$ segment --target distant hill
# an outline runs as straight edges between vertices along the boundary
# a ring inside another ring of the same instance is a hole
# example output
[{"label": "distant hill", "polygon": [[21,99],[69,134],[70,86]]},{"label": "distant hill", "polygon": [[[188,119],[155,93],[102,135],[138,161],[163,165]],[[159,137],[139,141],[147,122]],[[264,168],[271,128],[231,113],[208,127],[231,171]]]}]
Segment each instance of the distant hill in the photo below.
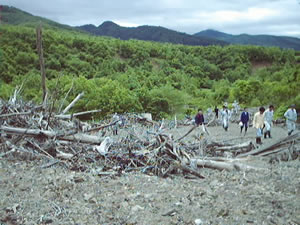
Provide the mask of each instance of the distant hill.
[{"label": "distant hill", "polygon": [[204,30],[193,35],[199,37],[213,38],[233,44],[251,45],[270,46],[275,46],[283,48],[289,48],[297,50],[300,50],[300,39],[298,38],[284,36],[264,35],[252,35],[244,34],[236,35],[228,34],[221,32],[208,29],[210,30]]},{"label": "distant hill", "polygon": [[42,26],[48,26],[56,28],[71,30],[75,30],[73,27],[66,25],[61,24],[48,19],[37,16],[35,16],[31,14],[21,10],[14,7],[4,5],[2,6],[1,15],[1,23],[15,25],[38,26],[37,25],[41,23],[44,25]]},{"label": "distant hill", "polygon": [[180,32],[179,32],[162,27],[158,26],[150,26],[144,25],[146,26],[132,27],[123,27],[116,24],[110,21],[107,21],[97,27],[93,25],[88,25],[78,26],[77,28],[96,35],[107,36],[118,38],[122,40],[136,39],[140,40],[162,42],[167,42],[176,44],[193,45],[200,45],[204,46],[211,45],[226,45],[227,43],[223,41],[208,37],[199,37]]},{"label": "distant hill", "polygon": [[41,23],[42,23],[44,27],[50,27],[56,29],[63,29],[84,32],[95,35],[104,36],[108,36],[121,39],[122,40],[135,39],[149,41],[175,43],[173,44],[195,45],[199,45],[203,46],[214,45],[240,44],[245,45],[274,46],[285,48],[291,48],[296,50],[300,50],[300,39],[291,37],[266,35],[249,35],[247,34],[233,35],[213,30],[205,30],[192,35],[172,30],[159,26],[147,26],[147,25],[136,27],[122,27],[110,21],[105,22],[97,27],[93,25],[86,25],[75,27],[62,24],[56,22],[42,17],[36,16],[16,8],[3,5],[1,12],[1,23],[15,25],[36,26]]}]

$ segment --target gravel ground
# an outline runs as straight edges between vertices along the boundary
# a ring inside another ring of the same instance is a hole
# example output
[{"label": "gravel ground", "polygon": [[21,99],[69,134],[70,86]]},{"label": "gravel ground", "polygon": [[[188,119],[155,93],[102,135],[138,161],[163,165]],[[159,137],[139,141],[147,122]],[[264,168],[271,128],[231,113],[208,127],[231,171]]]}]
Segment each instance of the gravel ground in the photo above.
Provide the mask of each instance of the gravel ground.
[{"label": "gravel ground", "polygon": [[[98,176],[92,169],[81,172],[70,171],[61,164],[57,164],[49,168],[41,168],[45,163],[45,159],[23,160],[11,157],[0,158],[0,224],[103,224],[152,225],[187,224],[300,224],[300,160],[270,164],[268,158],[252,157],[248,159],[252,164],[266,169],[259,172],[255,171],[243,172],[239,171],[229,172],[202,168],[198,170],[206,179],[187,179],[180,175],[167,178],[162,178],[137,172],[126,173],[116,176]],[[208,127],[209,137],[214,140],[234,140],[240,143],[249,140],[255,140],[255,130],[251,127],[246,136],[240,134],[238,124],[231,124],[227,133],[220,127]],[[287,135],[285,128],[273,126],[272,139],[263,140],[264,144],[269,144]],[[168,131],[176,137],[182,136],[190,127],[184,127]],[[183,140],[187,142],[193,142],[195,137],[202,131],[199,128]],[[95,168],[95,164],[91,163],[89,168]]]}]

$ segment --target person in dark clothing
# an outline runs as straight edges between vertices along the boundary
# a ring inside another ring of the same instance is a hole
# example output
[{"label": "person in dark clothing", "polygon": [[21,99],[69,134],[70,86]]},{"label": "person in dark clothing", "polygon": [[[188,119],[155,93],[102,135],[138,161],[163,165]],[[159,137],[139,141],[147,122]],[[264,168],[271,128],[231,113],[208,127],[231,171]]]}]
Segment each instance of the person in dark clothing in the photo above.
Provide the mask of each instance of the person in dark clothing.
[{"label": "person in dark clothing", "polygon": [[218,118],[218,116],[219,110],[217,106],[216,105],[214,110],[217,120]]},{"label": "person in dark clothing", "polygon": [[202,125],[204,122],[204,117],[203,113],[201,109],[199,109],[197,115],[195,117],[195,122],[196,126]]},{"label": "person in dark clothing", "polygon": [[244,110],[241,115],[240,121],[242,122],[241,129],[240,133],[242,133],[244,126],[245,128],[245,136],[247,131],[249,119],[249,112],[248,112],[246,107],[245,106]]}]

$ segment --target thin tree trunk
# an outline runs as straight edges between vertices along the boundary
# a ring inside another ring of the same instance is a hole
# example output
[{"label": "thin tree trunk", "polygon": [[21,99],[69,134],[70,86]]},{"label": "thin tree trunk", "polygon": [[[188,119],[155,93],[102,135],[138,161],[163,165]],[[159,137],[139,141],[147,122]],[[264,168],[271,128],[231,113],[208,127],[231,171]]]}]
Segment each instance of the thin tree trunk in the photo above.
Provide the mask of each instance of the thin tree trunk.
[{"label": "thin tree trunk", "polygon": [[42,39],[42,28],[41,24],[37,27],[36,31],[37,39],[37,49],[39,57],[39,61],[41,74],[41,82],[43,93],[43,102],[45,101],[47,89],[46,91],[46,78],[45,67],[43,54]]}]

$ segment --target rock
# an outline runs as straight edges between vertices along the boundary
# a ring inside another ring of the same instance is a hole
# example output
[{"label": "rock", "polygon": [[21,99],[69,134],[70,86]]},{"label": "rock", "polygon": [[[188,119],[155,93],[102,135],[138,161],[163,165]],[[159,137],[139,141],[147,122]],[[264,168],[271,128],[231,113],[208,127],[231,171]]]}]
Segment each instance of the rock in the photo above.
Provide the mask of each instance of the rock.
[{"label": "rock", "polygon": [[198,218],[199,219],[195,219],[194,223],[195,221],[195,225],[202,225],[203,223],[203,221],[202,220]]},{"label": "rock", "polygon": [[93,198],[94,194],[92,193],[85,193],[84,196],[84,200],[87,201],[88,201]]},{"label": "rock", "polygon": [[131,212],[134,213],[141,210],[144,210],[144,208],[138,205],[136,205],[132,207]]},{"label": "rock", "polygon": [[84,182],[85,181],[83,177],[78,176],[74,176],[73,181],[74,179],[75,184],[76,183]]}]

